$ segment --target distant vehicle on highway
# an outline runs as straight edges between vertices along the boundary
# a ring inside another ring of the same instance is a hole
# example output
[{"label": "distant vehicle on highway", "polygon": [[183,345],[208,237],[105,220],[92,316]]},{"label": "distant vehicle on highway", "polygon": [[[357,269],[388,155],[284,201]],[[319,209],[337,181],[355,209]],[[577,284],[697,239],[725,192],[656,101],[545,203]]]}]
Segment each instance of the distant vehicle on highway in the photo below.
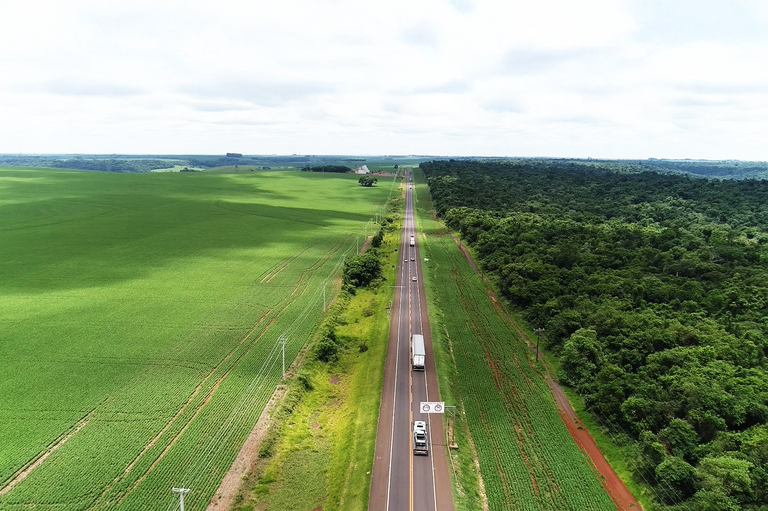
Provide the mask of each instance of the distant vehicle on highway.
[{"label": "distant vehicle on highway", "polygon": [[415,256],[411,256],[411,261],[415,261]]},{"label": "distant vehicle on highway", "polygon": [[412,279],[412,281],[416,282],[417,281],[417,277],[415,276],[413,276]]},{"label": "distant vehicle on highway", "polygon": [[410,246],[415,246],[415,238],[416,237],[412,236],[410,238]]},{"label": "distant vehicle on highway", "polygon": [[428,446],[428,435],[425,421],[414,421],[413,435],[414,449],[414,455],[419,454],[429,455]]}]

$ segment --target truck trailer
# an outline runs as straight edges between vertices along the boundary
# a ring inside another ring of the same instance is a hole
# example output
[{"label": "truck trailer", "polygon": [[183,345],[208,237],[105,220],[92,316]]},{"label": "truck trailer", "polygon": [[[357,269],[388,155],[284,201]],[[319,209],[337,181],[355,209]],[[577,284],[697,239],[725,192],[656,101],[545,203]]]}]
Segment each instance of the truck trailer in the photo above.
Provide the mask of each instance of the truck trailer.
[{"label": "truck trailer", "polygon": [[425,421],[414,421],[413,434],[413,443],[414,455],[418,454],[429,455],[428,442],[428,434]]},{"label": "truck trailer", "polygon": [[417,334],[412,334],[412,369],[416,370],[425,371],[425,351],[424,340],[423,335]]},{"label": "truck trailer", "polygon": [[415,238],[416,237],[412,236],[410,238],[410,245],[411,247],[415,246]]}]

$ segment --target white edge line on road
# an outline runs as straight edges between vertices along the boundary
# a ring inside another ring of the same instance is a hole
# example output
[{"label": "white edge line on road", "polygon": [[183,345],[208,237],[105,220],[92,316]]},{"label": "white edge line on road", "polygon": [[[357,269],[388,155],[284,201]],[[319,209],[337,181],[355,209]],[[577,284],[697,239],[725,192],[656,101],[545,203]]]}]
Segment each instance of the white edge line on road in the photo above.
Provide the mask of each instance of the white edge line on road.
[{"label": "white edge line on road", "polygon": [[[396,407],[397,382],[398,376],[400,345],[400,321],[402,310],[402,296],[400,296],[398,310],[397,333],[397,340],[394,384],[393,397],[393,405],[391,426],[390,449],[386,502],[386,510],[389,511],[391,483],[392,462],[394,442],[394,427]],[[404,215],[403,235],[401,239],[401,253],[405,253],[405,245],[406,221]],[[398,262],[402,272],[401,283],[404,276],[405,270],[404,266]]]},{"label": "white edge line on road", "polygon": [[[434,460],[434,452],[432,440],[431,419],[431,414],[427,414],[427,421],[429,425],[429,429],[430,433],[429,438],[430,459],[432,471],[431,475],[433,494],[434,511],[437,511],[437,501],[435,475]],[[417,283],[416,289],[417,293],[417,299],[419,306],[419,313],[420,331],[422,335],[424,334],[423,323],[423,316],[424,312],[421,307],[420,294],[420,288],[424,281],[423,276],[423,270],[419,272],[422,276],[421,280]],[[421,267],[421,258],[419,242],[415,235],[416,231],[415,212],[414,202],[412,193],[412,217],[414,237],[416,241],[415,251],[418,256],[418,266]],[[426,359],[425,364],[424,378],[427,400],[429,400],[429,395],[427,374],[426,367]],[[432,369],[436,372],[436,366]]]},{"label": "white edge line on road", "polygon": [[[412,427],[414,423],[413,404],[413,381],[412,358],[411,359],[412,347],[413,321],[412,292],[413,282],[411,278],[412,274],[415,275],[412,271],[412,267],[409,260],[407,263],[407,278],[408,288],[407,292],[408,300],[408,319],[407,323],[408,327],[407,339],[408,349],[408,392],[409,456],[409,511],[414,511],[414,458],[412,434]],[[409,228],[408,237],[415,237],[413,229],[413,212],[411,206],[411,213],[409,219]],[[406,248],[408,256],[416,250],[415,241],[411,249],[410,240]],[[410,200],[412,205],[412,191],[408,191],[406,199],[406,212],[408,209],[408,201]]]}]

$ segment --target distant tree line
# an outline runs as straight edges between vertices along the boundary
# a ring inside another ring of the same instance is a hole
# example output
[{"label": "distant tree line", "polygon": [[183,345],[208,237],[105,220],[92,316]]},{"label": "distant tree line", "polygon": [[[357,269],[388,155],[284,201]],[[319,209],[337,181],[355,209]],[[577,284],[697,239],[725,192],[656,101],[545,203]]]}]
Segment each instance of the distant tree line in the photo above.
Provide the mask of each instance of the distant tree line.
[{"label": "distant tree line", "polygon": [[653,483],[659,510],[766,510],[768,495],[768,180],[720,181],[649,172],[613,172],[607,162],[591,168],[579,162],[518,160],[511,162],[442,161],[422,163],[437,212],[476,251],[482,270],[492,277],[509,304],[522,312],[532,327],[541,328],[548,347],[561,358],[561,379],[578,390],[593,413],[635,438],[629,449],[635,472]]},{"label": "distant tree line", "polygon": [[79,157],[67,158],[59,158],[40,156],[0,156],[0,164],[16,166],[48,167],[53,168],[64,168],[71,169],[137,173],[146,172],[157,169],[169,168],[178,164],[182,164],[186,162],[144,158],[83,158]]},{"label": "distant tree line", "polygon": [[655,170],[668,170],[693,174],[709,177],[726,178],[750,178],[755,177],[768,178],[768,162],[730,161],[711,161],[689,160],[650,160],[643,163],[646,168],[651,168]]},{"label": "distant tree line", "polygon": [[259,165],[261,160],[254,158],[241,156],[237,156],[237,153],[227,153],[225,157],[219,156],[191,156],[186,160],[190,166],[201,167],[213,167],[239,165]]},{"label": "distant tree line", "polygon": [[350,167],[342,165],[332,165],[307,165],[301,169],[302,171],[317,172],[344,173],[348,173],[353,171]]},{"label": "distant tree line", "polygon": [[152,170],[172,167],[177,162],[171,162],[160,160],[108,159],[79,159],[62,160],[55,161],[51,166],[61,168],[69,168],[87,170],[109,171],[114,172],[148,172]]},{"label": "distant tree line", "polygon": [[725,179],[763,179],[768,178],[768,161],[711,160],[677,159],[672,160],[652,158],[633,160],[609,160],[585,158],[475,158],[454,158],[453,162],[466,161],[472,161],[476,163],[496,163],[503,162],[511,164],[517,164],[566,167],[608,171],[612,173],[618,173],[631,174],[645,172],[651,172],[669,174],[687,174],[691,176]]}]

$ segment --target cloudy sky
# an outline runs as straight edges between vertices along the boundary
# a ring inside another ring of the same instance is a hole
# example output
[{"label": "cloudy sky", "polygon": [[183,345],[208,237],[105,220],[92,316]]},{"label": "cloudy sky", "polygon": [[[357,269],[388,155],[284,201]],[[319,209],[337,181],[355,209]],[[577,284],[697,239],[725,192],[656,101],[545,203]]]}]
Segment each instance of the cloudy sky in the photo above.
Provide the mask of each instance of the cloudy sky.
[{"label": "cloudy sky", "polygon": [[768,2],[756,0],[396,0],[373,2],[357,0],[184,0],[29,0],[3,3],[0,42],[0,152],[130,153],[367,154],[401,154],[707,158],[768,159]]}]

